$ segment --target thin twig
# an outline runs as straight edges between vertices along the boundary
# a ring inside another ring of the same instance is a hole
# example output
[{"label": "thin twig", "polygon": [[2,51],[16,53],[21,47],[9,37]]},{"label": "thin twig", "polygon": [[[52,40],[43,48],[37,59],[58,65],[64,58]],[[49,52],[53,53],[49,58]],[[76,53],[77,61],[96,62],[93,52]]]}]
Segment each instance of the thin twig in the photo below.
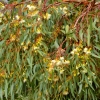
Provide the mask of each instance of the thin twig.
[{"label": "thin twig", "polygon": [[93,3],[90,2],[87,8],[86,7],[86,11],[85,9],[77,19],[75,23],[74,27],[75,29],[80,19],[86,16],[88,12],[92,9],[93,6],[91,4]]}]

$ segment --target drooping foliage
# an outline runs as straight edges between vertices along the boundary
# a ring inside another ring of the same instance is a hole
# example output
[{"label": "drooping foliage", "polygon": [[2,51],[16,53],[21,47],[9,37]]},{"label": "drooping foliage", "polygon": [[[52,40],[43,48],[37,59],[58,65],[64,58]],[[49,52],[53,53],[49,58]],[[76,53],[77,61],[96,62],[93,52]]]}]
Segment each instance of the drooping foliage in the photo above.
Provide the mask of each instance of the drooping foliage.
[{"label": "drooping foliage", "polygon": [[61,0],[29,0],[23,1],[19,0],[15,0],[8,3],[10,4],[4,5],[0,2],[0,36],[0,100],[98,100],[100,97],[99,83],[100,73],[99,75],[100,67],[100,16],[100,5],[98,2],[94,3],[90,1],[85,4],[80,2],[79,3],[75,2],[65,2]]}]

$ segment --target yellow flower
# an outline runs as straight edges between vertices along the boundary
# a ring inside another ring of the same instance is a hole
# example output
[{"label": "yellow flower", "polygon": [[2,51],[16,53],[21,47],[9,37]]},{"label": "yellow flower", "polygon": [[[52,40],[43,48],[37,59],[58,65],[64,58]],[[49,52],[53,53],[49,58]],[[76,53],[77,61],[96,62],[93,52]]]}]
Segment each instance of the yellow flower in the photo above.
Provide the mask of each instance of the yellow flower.
[{"label": "yellow flower", "polygon": [[28,79],[24,78],[23,82],[26,82],[27,80]]},{"label": "yellow flower", "polygon": [[21,44],[23,47],[24,43],[24,42],[22,42]]},{"label": "yellow flower", "polygon": [[60,72],[60,74],[63,74],[64,70],[65,69],[61,69]]},{"label": "yellow flower", "polygon": [[62,65],[62,62],[61,61],[57,61],[56,66],[58,66]]},{"label": "yellow flower", "polygon": [[63,61],[64,61],[64,57],[60,57],[60,60]]},{"label": "yellow flower", "polygon": [[55,63],[56,65],[56,60],[51,60],[49,64],[48,65],[49,68],[48,69],[49,73],[50,71],[51,73],[54,68]]},{"label": "yellow flower", "polygon": [[16,26],[15,27],[19,25],[19,21],[17,20],[12,20],[12,25]]},{"label": "yellow flower", "polygon": [[77,75],[81,74],[79,73],[81,72],[77,72]]},{"label": "yellow flower", "polygon": [[0,2],[0,10],[1,8],[4,9],[5,7],[5,5],[4,4]]},{"label": "yellow flower", "polygon": [[81,72],[86,73],[87,73],[87,69],[85,69]]},{"label": "yellow flower", "polygon": [[62,10],[68,10],[66,6],[62,8],[64,9]]},{"label": "yellow flower", "polygon": [[71,51],[71,54],[74,55],[74,51]]},{"label": "yellow flower", "polygon": [[83,51],[86,53],[88,50],[89,49],[85,47]]},{"label": "yellow flower", "polygon": [[52,14],[46,13],[46,15],[44,15],[44,19],[48,19],[46,20],[50,19],[51,15]]},{"label": "yellow flower", "polygon": [[63,7],[63,9],[62,9],[64,14],[66,14],[68,9],[66,8],[68,7]]},{"label": "yellow flower", "polygon": [[37,10],[33,11],[30,15],[31,17],[36,16],[39,12],[40,11]]},{"label": "yellow flower", "polygon": [[27,8],[30,10],[35,10],[36,8],[36,6],[31,5],[27,5]]},{"label": "yellow flower", "polygon": [[36,30],[37,34],[39,34],[41,33],[41,29],[39,28],[37,28],[37,32]]},{"label": "yellow flower", "polygon": [[75,70],[74,69],[72,73],[74,77],[75,76],[77,75],[77,71]]},{"label": "yellow flower", "polygon": [[54,68],[53,68],[52,64],[51,67],[48,68],[48,72],[52,72]]},{"label": "yellow flower", "polygon": [[28,49],[28,47],[27,46],[23,46],[24,51]]},{"label": "yellow flower", "polygon": [[76,47],[73,51],[76,52],[78,51]]},{"label": "yellow flower", "polygon": [[71,53],[73,55],[77,53],[78,51],[78,49],[76,48],[72,50]]},{"label": "yellow flower", "polygon": [[76,69],[78,69],[82,66],[78,65],[77,64]]},{"label": "yellow flower", "polygon": [[91,53],[92,52],[88,51],[86,53],[87,55]]},{"label": "yellow flower", "polygon": [[68,13],[68,9],[65,5],[65,7],[62,8],[61,6],[60,9],[64,14]]},{"label": "yellow flower", "polygon": [[0,12],[0,17],[3,17],[4,15],[4,14]]},{"label": "yellow flower", "polygon": [[20,19],[19,15],[16,15],[15,17],[18,21]]},{"label": "yellow flower", "polygon": [[62,63],[65,64],[70,64],[70,61],[68,60],[66,60]]},{"label": "yellow flower", "polygon": [[32,47],[35,49],[33,50],[38,50],[40,48],[36,46]]},{"label": "yellow flower", "polygon": [[42,19],[39,18],[36,20],[40,21]]},{"label": "yellow flower", "polygon": [[56,60],[51,60],[52,65],[56,64]]},{"label": "yellow flower", "polygon": [[43,39],[43,37],[41,35],[36,41],[37,46],[39,44],[40,44]]},{"label": "yellow flower", "polygon": [[63,95],[68,95],[68,91],[63,91]]},{"label": "yellow flower", "polygon": [[10,37],[10,41],[12,42],[16,40],[16,35],[11,34]]},{"label": "yellow flower", "polygon": [[36,51],[40,48],[34,44],[33,43],[32,50],[36,53],[38,52]]},{"label": "yellow flower", "polygon": [[26,21],[22,19],[20,22],[20,23],[24,23]]},{"label": "yellow flower", "polygon": [[23,72],[23,77],[25,74],[25,72]]},{"label": "yellow flower", "polygon": [[56,75],[53,80],[55,82],[57,82],[59,79],[58,75],[57,77]]},{"label": "yellow flower", "polygon": [[85,47],[83,51],[83,52],[87,54],[87,55],[91,53],[90,50],[92,50]]},{"label": "yellow flower", "polygon": [[63,90],[63,95],[68,95],[69,91],[68,93],[68,87],[64,92]]}]

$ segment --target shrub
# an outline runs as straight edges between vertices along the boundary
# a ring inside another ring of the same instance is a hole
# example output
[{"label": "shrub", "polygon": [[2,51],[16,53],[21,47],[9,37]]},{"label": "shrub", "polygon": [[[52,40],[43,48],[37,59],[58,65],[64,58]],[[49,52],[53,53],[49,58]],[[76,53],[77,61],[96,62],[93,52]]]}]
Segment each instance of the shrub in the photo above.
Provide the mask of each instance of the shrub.
[{"label": "shrub", "polygon": [[17,0],[9,3],[11,4],[3,5],[1,2],[0,7],[1,7],[0,18],[0,96],[1,100],[96,100],[100,99],[99,81],[100,73],[99,75],[100,65],[100,27],[99,29],[100,23],[100,16],[99,18],[100,13],[99,8],[100,5],[97,1],[95,4],[92,2],[83,3],[71,2],[65,2],[61,0],[40,0],[36,1],[36,0],[25,1]]}]

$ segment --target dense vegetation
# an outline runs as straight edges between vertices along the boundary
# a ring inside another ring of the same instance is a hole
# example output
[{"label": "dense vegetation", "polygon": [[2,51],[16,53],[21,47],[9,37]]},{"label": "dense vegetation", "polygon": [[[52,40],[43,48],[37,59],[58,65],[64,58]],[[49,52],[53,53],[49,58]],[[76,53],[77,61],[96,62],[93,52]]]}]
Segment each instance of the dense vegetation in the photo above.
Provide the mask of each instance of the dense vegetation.
[{"label": "dense vegetation", "polygon": [[100,12],[100,2],[93,2],[89,1],[84,3],[85,2],[63,2],[66,0],[28,0],[24,1],[18,0],[12,0],[6,5],[0,3],[0,100],[100,100],[100,86],[99,88],[100,80],[99,82],[100,75],[99,70],[100,72]]}]

